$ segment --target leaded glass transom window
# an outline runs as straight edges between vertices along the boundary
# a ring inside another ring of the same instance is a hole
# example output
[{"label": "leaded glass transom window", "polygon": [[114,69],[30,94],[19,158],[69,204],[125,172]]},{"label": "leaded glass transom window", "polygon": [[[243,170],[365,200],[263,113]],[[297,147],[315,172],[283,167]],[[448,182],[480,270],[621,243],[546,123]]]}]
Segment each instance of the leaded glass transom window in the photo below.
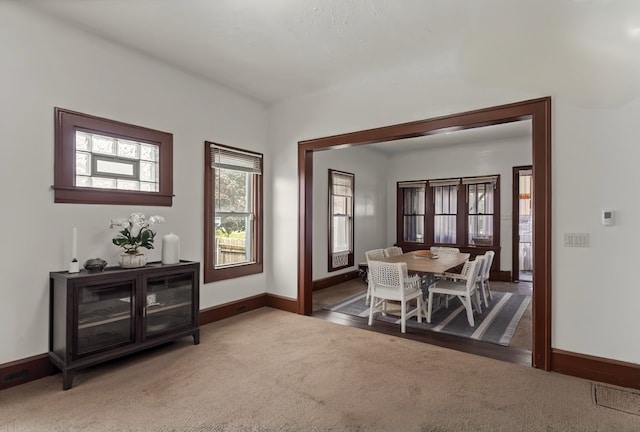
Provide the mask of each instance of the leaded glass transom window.
[{"label": "leaded glass transom window", "polygon": [[82,187],[136,191],[159,192],[159,145],[129,140],[78,130],[75,134],[75,186]]}]

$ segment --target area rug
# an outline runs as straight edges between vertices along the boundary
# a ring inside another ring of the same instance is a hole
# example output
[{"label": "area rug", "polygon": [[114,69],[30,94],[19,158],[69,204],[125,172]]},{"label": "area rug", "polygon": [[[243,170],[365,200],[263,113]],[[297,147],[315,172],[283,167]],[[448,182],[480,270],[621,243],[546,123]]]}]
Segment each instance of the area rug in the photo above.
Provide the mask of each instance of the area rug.
[{"label": "area rug", "polygon": [[[515,293],[501,292],[492,292],[493,299],[488,307],[482,307],[482,314],[474,313],[475,326],[471,327],[468,322],[465,309],[457,298],[449,300],[449,307],[445,309],[444,305],[432,312],[432,321],[429,325],[424,317],[422,323],[418,323],[415,317],[407,321],[407,327],[428,331],[439,332],[496,344],[508,347],[519,323],[531,300],[530,296]],[[369,307],[365,305],[365,293],[363,292],[323,309],[327,310],[368,319],[369,313]],[[394,305],[390,305],[386,316],[377,312],[373,319],[400,325],[399,307],[394,311]]]}]

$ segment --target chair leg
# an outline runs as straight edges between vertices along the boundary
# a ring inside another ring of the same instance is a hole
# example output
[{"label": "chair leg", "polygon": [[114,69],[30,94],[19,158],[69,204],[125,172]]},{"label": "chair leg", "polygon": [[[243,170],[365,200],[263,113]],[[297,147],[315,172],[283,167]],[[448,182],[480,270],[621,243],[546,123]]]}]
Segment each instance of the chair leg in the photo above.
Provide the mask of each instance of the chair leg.
[{"label": "chair leg", "polygon": [[475,304],[476,309],[479,314],[483,313],[482,312],[482,308],[481,304],[480,293],[478,289],[477,288],[473,294],[472,293],[473,298],[472,300]]},{"label": "chair leg", "polygon": [[465,298],[460,298],[466,310],[468,321],[471,327],[475,326],[473,314],[472,299],[468,297],[463,297]]},{"label": "chair leg", "polygon": [[488,291],[486,283],[484,281],[480,283],[482,288],[481,291],[481,295],[484,302],[485,307],[488,308],[489,305],[488,300],[488,295],[487,293]]},{"label": "chair leg", "polygon": [[424,306],[423,307],[423,302],[422,295],[417,298],[417,321],[418,323],[422,323],[422,314]]},{"label": "chair leg", "polygon": [[491,292],[489,280],[487,279],[485,282],[486,286],[486,290],[488,295],[489,300],[492,300],[492,294]]},{"label": "chair leg", "polygon": [[404,299],[401,302],[401,333],[406,333],[406,321],[407,313],[406,309],[407,305]]},{"label": "chair leg", "polygon": [[370,302],[369,309],[370,307],[369,316],[368,325],[371,326],[373,322],[374,307],[375,299],[372,295]]},{"label": "chair leg", "polygon": [[369,284],[368,283],[367,291],[365,299],[365,305],[369,305],[369,304],[371,300],[371,289]]},{"label": "chair leg", "polygon": [[429,293],[427,309],[427,323],[431,323],[432,308],[433,300],[433,292],[430,291]]}]

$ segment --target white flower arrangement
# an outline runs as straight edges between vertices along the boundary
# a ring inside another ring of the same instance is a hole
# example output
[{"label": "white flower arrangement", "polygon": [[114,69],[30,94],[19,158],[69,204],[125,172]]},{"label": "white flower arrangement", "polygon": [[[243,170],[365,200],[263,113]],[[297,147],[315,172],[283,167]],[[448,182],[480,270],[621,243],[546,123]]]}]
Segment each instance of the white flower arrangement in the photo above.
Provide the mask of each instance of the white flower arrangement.
[{"label": "white flower arrangement", "polygon": [[154,249],[153,243],[155,238],[156,232],[149,227],[155,224],[164,222],[164,218],[160,216],[152,216],[147,219],[143,213],[132,213],[129,218],[124,218],[112,219],[110,228],[118,227],[122,228],[116,237],[112,240],[115,245],[123,248],[126,254],[135,255],[140,254],[138,248],[142,247],[148,249]]}]

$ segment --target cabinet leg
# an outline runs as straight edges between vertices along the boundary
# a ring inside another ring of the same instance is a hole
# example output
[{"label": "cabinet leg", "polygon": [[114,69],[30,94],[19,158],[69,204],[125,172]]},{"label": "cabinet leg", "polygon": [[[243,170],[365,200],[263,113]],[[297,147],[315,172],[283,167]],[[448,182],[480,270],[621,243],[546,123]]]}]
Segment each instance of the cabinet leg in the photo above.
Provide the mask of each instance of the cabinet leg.
[{"label": "cabinet leg", "polygon": [[73,383],[73,380],[75,376],[75,371],[71,370],[69,371],[63,371],[63,390],[67,390],[71,388]]},{"label": "cabinet leg", "polygon": [[200,342],[200,336],[199,329],[197,330],[195,330],[194,334],[193,332],[194,345],[198,345]]}]

